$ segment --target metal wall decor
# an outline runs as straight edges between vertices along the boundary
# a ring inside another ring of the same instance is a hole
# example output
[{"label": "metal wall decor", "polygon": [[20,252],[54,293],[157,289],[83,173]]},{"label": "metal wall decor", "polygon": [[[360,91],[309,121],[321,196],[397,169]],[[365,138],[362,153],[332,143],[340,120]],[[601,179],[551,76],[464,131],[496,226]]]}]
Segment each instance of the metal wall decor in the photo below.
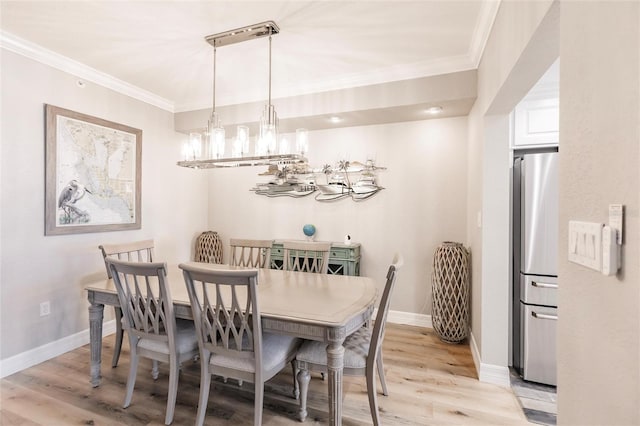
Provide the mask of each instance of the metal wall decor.
[{"label": "metal wall decor", "polygon": [[364,163],[341,160],[334,167],[326,163],[321,169],[313,169],[306,163],[283,165],[285,166],[270,165],[267,171],[258,175],[271,177],[267,182],[259,183],[251,190],[257,194],[272,197],[288,196],[296,198],[305,197],[315,193],[315,200],[323,202],[328,202],[349,198],[356,202],[368,199],[384,188],[377,183],[377,171],[387,169],[375,165],[373,160],[368,160]]}]

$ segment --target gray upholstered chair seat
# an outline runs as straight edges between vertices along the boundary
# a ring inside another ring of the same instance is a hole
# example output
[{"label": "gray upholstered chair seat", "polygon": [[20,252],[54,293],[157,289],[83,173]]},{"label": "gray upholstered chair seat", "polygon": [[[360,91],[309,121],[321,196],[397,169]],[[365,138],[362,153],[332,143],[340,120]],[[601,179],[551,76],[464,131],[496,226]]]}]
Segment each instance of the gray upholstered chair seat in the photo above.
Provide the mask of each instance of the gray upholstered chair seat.
[{"label": "gray upholstered chair seat", "polygon": [[[176,319],[176,325],[177,333],[175,337],[175,342],[177,351],[182,353],[198,350],[198,342],[193,321],[180,319]],[[147,338],[141,338],[138,343],[138,348],[166,354],[169,354],[169,346],[168,341],[164,340],[151,339]]]},{"label": "gray upholstered chair seat", "polygon": [[[294,355],[301,342],[301,339],[289,336],[269,333],[263,333],[262,338],[262,361],[264,370],[269,371],[275,368],[280,363],[283,358],[289,358]],[[253,373],[255,372],[255,361],[253,357],[247,358],[243,358],[231,355],[212,354],[210,361],[211,366],[223,367]],[[248,347],[248,342],[243,338],[243,344],[244,348]]]},{"label": "gray upholstered chair seat", "polygon": [[[347,338],[344,343],[345,350],[344,355],[344,368],[365,368],[371,339],[371,329],[363,327]],[[327,344],[315,341],[305,341],[296,356],[297,361],[320,365],[327,365],[327,355],[326,350]]]}]

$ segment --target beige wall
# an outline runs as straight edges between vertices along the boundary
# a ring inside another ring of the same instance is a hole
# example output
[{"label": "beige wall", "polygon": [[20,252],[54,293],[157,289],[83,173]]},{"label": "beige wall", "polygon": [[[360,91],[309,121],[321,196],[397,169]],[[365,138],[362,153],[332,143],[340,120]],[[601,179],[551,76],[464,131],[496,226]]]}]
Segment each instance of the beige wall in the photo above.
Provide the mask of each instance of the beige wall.
[{"label": "beige wall", "polygon": [[[206,178],[190,170],[178,168],[174,163],[179,157],[181,136],[173,132],[173,114],[88,82],[83,90],[76,85],[76,77],[1,49],[2,72],[1,79],[1,196],[1,218],[0,241],[2,255],[0,263],[1,360],[88,329],[87,299],[82,285],[89,280],[105,276],[104,265],[97,247],[100,243],[111,243],[155,237],[159,257],[172,263],[189,258],[193,236],[205,229],[207,219]],[[84,234],[64,236],[44,236],[44,103],[51,104],[138,128],[143,130],[142,175],[142,230]],[[51,301],[51,316],[39,317],[39,303],[46,300]]]},{"label": "beige wall", "polygon": [[[472,253],[472,332],[479,350],[481,363],[506,368],[508,364],[509,286],[509,261],[510,251],[508,238],[509,228],[509,164],[508,129],[505,122],[508,113],[535,83],[557,56],[557,48],[542,36],[541,26],[552,25],[554,20],[548,16],[553,13],[553,1],[521,1],[501,3],[478,70],[478,97],[469,117],[469,163],[467,225],[468,240]],[[477,226],[478,212],[482,215],[482,229]]]},{"label": "beige wall", "polygon": [[[639,241],[640,99],[640,2],[563,2],[561,10],[560,124],[560,194],[558,366],[558,424],[575,425],[640,425],[640,306]],[[576,220],[608,223],[608,207],[609,203],[623,203],[626,209],[622,270],[616,276],[606,277],[597,272],[567,261],[568,220]]]},{"label": "beige wall", "polygon": [[[345,128],[310,132],[309,162],[316,168],[326,163],[334,164],[341,159],[364,161],[373,157],[378,165],[388,169],[379,173],[379,182],[385,189],[366,201],[354,202],[349,199],[326,203],[317,202],[312,196],[296,199],[285,197],[269,198],[252,193],[249,189],[264,178],[257,176],[263,168],[244,168],[209,171],[210,229],[220,232],[227,251],[229,238],[303,239],[302,225],[312,222],[317,228],[317,240],[342,241],[345,234],[350,234],[354,241],[362,244],[362,275],[374,277],[382,289],[386,271],[395,251],[399,251],[405,256],[405,264],[400,274],[390,309],[412,313],[430,314],[431,262],[436,245],[446,240],[465,242],[467,132],[466,117],[382,125]],[[324,176],[319,176],[318,183],[324,182]]]}]

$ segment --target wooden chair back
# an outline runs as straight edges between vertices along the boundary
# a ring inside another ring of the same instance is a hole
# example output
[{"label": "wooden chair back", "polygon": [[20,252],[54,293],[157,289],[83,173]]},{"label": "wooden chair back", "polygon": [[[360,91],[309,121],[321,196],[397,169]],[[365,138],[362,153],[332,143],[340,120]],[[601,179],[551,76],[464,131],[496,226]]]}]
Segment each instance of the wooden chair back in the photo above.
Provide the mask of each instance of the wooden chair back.
[{"label": "wooden chair back", "polygon": [[328,267],[329,252],[332,244],[328,242],[283,241],[284,254],[283,269],[287,270],[317,273],[327,273]]},{"label": "wooden chair back", "polygon": [[106,262],[107,258],[110,257],[130,262],[153,262],[154,256],[154,242],[153,238],[148,240],[145,240],[119,244],[104,244],[97,247],[101,250],[104,260],[108,278],[112,278],[110,269]]},{"label": "wooden chair back", "polygon": [[167,283],[167,275],[166,264],[162,262],[150,263],[132,262],[124,261],[108,257],[106,261],[109,267],[117,290],[124,321],[124,326],[130,336],[168,342],[170,351],[175,353],[175,343],[176,325],[170,289]]},{"label": "wooden chair back", "polygon": [[400,269],[404,262],[402,256],[397,253],[388,269],[385,286],[383,292],[378,308],[371,337],[371,342],[369,348],[368,359],[367,364],[373,368],[383,340],[386,321],[390,303],[391,295],[395,286],[396,278],[398,270]]},{"label": "wooden chair back", "polygon": [[262,371],[262,331],[256,291],[258,280],[258,273],[257,269],[233,270],[213,270],[191,265],[181,264],[190,300],[200,347],[211,353],[245,359],[255,359],[255,372]]},{"label": "wooden chair back", "polygon": [[270,268],[271,256],[271,248],[273,244],[273,240],[262,240],[240,239],[230,239],[231,255],[231,265],[255,268]]}]

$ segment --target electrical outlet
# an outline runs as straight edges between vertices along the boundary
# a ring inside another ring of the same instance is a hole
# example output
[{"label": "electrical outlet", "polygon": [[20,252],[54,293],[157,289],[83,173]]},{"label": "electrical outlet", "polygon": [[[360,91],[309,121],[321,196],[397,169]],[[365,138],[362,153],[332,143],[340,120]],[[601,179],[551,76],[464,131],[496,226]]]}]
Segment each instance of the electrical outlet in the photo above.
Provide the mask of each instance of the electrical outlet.
[{"label": "electrical outlet", "polygon": [[41,317],[46,316],[50,314],[50,303],[49,301],[45,301],[41,303],[40,304],[40,315]]}]

